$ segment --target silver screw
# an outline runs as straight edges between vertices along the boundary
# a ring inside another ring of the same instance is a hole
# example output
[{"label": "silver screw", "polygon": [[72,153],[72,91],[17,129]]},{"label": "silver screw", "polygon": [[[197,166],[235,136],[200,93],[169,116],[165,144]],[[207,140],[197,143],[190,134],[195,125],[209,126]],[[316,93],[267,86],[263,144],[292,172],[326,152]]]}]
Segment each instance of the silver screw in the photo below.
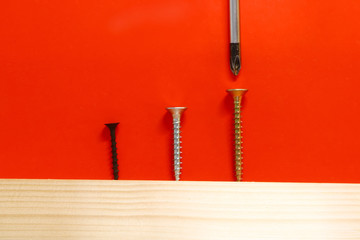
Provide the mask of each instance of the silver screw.
[{"label": "silver screw", "polygon": [[242,148],[242,129],[241,122],[242,124],[241,117],[241,101],[244,94],[249,90],[245,89],[228,89],[227,92],[233,97],[234,103],[234,146],[235,144],[234,152],[235,168],[237,181],[241,181],[242,179],[242,158],[243,160],[242,153],[243,155]]},{"label": "silver screw", "polygon": [[178,181],[180,180],[181,168],[180,166],[182,157],[181,156],[181,138],[180,134],[181,132],[180,130],[181,126],[180,121],[182,113],[188,108],[184,107],[168,107],[167,110],[172,114],[173,120],[173,154],[174,168],[175,180]]}]

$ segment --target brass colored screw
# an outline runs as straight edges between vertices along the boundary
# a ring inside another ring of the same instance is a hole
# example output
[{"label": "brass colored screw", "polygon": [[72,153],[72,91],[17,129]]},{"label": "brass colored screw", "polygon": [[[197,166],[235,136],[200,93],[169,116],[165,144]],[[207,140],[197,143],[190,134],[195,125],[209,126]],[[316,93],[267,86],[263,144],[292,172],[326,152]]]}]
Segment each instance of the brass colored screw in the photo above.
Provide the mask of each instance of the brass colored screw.
[{"label": "brass colored screw", "polygon": [[241,117],[241,101],[244,94],[249,90],[245,89],[228,89],[227,92],[232,95],[234,102],[234,146],[235,144],[234,152],[236,176],[238,182],[242,180],[242,158],[243,160],[242,153],[242,137],[241,132],[242,134]]},{"label": "brass colored screw", "polygon": [[180,130],[181,126],[180,121],[182,113],[186,110],[186,107],[168,107],[167,110],[172,114],[173,120],[173,154],[174,168],[175,180],[178,181],[180,180],[180,176],[181,172],[180,173],[181,167],[180,168],[181,161],[181,138],[180,134],[181,132]]}]

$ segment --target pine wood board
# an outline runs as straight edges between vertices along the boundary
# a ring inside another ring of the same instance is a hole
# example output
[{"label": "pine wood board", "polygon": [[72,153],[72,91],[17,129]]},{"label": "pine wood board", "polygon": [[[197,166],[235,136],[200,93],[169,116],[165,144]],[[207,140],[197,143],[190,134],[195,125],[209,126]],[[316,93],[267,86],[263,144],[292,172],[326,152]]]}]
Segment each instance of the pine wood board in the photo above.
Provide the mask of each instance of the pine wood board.
[{"label": "pine wood board", "polygon": [[140,181],[70,180],[26,180],[4,179],[0,181],[0,239],[53,239],[90,240],[94,239],[169,240],[178,240],[219,239],[224,240],[245,239],[360,239],[360,184],[263,183],[238,182],[206,182]]}]

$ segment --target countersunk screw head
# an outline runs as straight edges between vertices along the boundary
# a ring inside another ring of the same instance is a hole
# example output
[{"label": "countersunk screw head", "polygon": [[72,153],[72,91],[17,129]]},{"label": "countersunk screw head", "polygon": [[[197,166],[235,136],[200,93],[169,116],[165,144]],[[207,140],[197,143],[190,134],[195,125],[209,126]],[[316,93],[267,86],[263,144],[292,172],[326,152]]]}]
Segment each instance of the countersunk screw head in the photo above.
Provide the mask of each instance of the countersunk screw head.
[{"label": "countersunk screw head", "polygon": [[110,123],[104,124],[110,129],[116,128],[119,123],[119,122],[115,123]]},{"label": "countersunk screw head", "polygon": [[227,89],[226,91],[234,97],[241,97],[249,90],[247,89]]},{"label": "countersunk screw head", "polygon": [[181,117],[182,113],[188,108],[186,107],[167,107],[166,109],[171,113],[173,117]]}]

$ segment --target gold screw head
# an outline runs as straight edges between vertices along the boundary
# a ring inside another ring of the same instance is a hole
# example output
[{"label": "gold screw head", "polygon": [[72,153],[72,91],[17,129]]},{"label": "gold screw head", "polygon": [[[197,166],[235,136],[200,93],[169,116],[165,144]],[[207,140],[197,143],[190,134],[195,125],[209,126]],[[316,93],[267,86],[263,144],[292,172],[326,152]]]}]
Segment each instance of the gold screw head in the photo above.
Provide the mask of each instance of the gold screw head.
[{"label": "gold screw head", "polygon": [[245,95],[245,93],[249,90],[247,89],[227,89],[226,91],[234,97],[241,97]]}]

